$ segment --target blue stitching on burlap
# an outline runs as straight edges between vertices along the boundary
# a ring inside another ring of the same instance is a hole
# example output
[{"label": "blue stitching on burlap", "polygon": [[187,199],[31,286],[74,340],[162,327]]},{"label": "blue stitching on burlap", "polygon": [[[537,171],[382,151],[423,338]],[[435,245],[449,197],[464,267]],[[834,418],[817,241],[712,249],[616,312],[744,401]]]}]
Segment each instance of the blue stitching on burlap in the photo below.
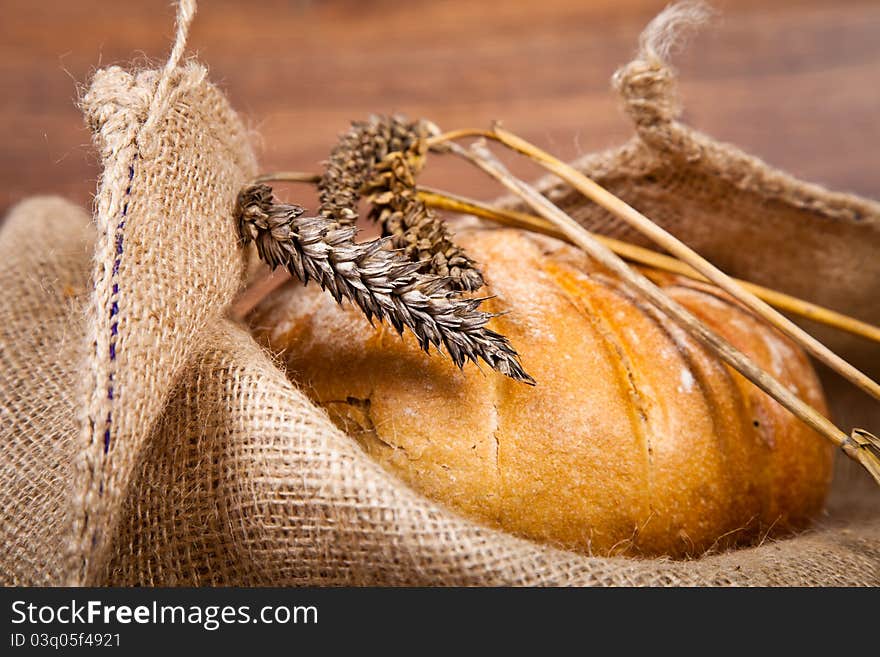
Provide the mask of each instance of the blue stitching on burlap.
[{"label": "blue stitching on burlap", "polygon": [[[128,177],[129,183],[125,191],[125,197],[120,220],[116,227],[115,242],[115,256],[111,276],[115,279],[118,274],[124,249],[124,230],[129,206],[134,174],[134,161],[138,158],[136,153],[129,167],[129,173]],[[109,350],[109,357],[111,361],[115,361],[117,357],[117,351],[116,347],[119,333],[118,319],[119,311],[119,284],[114,279],[112,286],[112,300],[109,312],[111,320]],[[104,436],[104,453],[108,454],[111,440],[112,410],[107,415]],[[108,386],[107,391],[108,399],[112,401],[114,396],[113,372],[108,375]],[[103,492],[103,485],[100,491]]]}]

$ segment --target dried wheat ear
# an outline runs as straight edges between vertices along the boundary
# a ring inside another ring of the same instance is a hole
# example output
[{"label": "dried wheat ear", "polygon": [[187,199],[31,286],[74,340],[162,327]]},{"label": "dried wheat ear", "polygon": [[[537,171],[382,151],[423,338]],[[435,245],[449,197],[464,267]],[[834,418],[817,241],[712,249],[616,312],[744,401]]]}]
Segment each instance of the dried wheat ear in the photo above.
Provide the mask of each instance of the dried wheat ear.
[{"label": "dried wheat ear", "polygon": [[[242,240],[255,242],[260,257],[272,268],[283,266],[304,283],[315,280],[339,302],[346,298],[359,307],[369,319],[387,320],[399,332],[408,327],[426,352],[432,346],[446,351],[458,367],[481,360],[497,371],[519,381],[534,385],[534,380],[523,370],[516,352],[508,339],[485,326],[496,315],[478,310],[483,299],[465,297],[462,292],[481,288],[484,279],[473,261],[453,242],[446,226],[415,194],[415,176],[423,165],[428,124],[421,122],[408,123],[401,117],[377,117],[353,124],[333,150],[319,183],[320,207],[317,216],[306,216],[303,207],[277,202],[269,185],[253,183],[238,194],[236,209]],[[370,217],[382,223],[384,238],[356,244],[357,201],[365,195],[371,203]]]},{"label": "dried wheat ear", "polygon": [[367,121],[354,123],[331,152],[323,174],[318,184],[322,214],[351,224],[356,220],[358,199],[365,196],[370,205],[369,218],[380,223],[385,236],[390,236],[392,247],[403,250],[410,260],[423,263],[422,272],[449,278],[451,286],[457,289],[473,291],[483,286],[483,278],[475,263],[454,243],[447,227],[417,194],[415,177],[423,168],[427,151],[426,138],[435,131],[427,121],[408,122],[402,117],[373,116]]}]

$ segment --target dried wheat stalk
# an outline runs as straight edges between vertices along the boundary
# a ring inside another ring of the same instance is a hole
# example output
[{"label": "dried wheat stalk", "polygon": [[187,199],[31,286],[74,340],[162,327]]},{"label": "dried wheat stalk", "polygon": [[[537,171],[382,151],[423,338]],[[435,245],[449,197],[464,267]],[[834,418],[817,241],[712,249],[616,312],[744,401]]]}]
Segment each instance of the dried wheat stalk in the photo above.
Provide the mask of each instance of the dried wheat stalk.
[{"label": "dried wheat stalk", "polygon": [[539,214],[557,227],[565,237],[620,277],[622,281],[687,330],[692,336],[813,429],[839,447],[848,456],[862,465],[880,485],[880,439],[863,429],[854,429],[849,436],[810,405],[800,399],[777,380],[754,363],[751,359],[713,331],[667,295],[646,277],[630,267],[607,247],[531,186],[513,176],[500,161],[480,143],[474,143],[469,151],[451,142],[446,142],[443,147],[466,159],[490,175],[521,198]]}]

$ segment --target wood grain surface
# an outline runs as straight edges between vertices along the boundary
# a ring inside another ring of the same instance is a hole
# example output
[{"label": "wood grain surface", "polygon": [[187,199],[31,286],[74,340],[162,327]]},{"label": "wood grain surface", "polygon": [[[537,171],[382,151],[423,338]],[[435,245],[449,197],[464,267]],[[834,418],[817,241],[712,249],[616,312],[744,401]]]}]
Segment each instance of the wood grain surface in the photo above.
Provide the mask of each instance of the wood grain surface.
[{"label": "wood grain surface", "polygon": [[[262,168],[315,169],[347,122],[374,112],[397,111],[430,118],[444,128],[482,126],[495,119],[564,158],[618,144],[632,134],[608,82],[613,71],[631,58],[641,27],[666,4],[663,0],[537,0],[419,2],[383,1],[272,2],[202,1],[189,44],[258,136]],[[880,3],[853,1],[718,1],[719,17],[676,57],[688,122],[804,178],[878,199],[880,192]],[[173,32],[174,7],[165,0],[76,0],[0,0],[0,145],[0,212],[33,193],[57,193],[88,206],[96,186],[99,165],[75,103],[78,91],[97,67],[118,63],[144,66],[166,57]],[[498,189],[459,163],[438,158],[424,180],[458,192],[489,199]],[[303,188],[289,193],[308,206],[312,197]],[[530,165],[518,162],[517,172],[530,176]]]}]

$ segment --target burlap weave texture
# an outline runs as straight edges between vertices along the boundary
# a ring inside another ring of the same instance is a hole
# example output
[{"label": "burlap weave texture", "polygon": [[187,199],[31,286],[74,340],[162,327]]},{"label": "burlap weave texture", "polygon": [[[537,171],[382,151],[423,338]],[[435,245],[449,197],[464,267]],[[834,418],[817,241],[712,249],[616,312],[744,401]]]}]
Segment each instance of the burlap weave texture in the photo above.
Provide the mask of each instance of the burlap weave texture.
[{"label": "burlap weave texture", "polygon": [[[84,212],[58,199],[36,198],[14,208],[1,233],[0,351],[0,442],[0,583],[9,584],[276,585],[730,585],[880,584],[880,497],[858,472],[846,471],[838,479],[827,517],[804,535],[686,562],[595,558],[553,549],[482,527],[424,498],[378,466],[295,387],[242,327],[225,318],[226,308],[242,284],[246,264],[231,213],[236,191],[257,169],[246,130],[199,64],[178,64],[179,52],[164,70],[133,74],[115,67],[98,72],[82,104],[104,164],[92,228]],[[673,74],[662,60],[647,50],[614,78],[638,133],[625,147],[581,159],[578,167],[733,273],[880,323],[877,250],[880,245],[880,208],[876,203],[799,182],[676,121]],[[548,194],[583,224],[607,234],[638,239],[550,178],[542,183]],[[877,412],[833,384],[828,393],[841,421],[869,422]],[[880,367],[864,344],[834,336],[831,344],[874,374]],[[748,239],[755,248],[735,253],[724,245]],[[780,252],[778,245],[795,238],[803,249]]]}]

